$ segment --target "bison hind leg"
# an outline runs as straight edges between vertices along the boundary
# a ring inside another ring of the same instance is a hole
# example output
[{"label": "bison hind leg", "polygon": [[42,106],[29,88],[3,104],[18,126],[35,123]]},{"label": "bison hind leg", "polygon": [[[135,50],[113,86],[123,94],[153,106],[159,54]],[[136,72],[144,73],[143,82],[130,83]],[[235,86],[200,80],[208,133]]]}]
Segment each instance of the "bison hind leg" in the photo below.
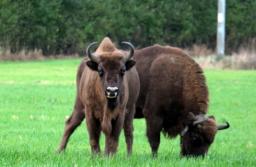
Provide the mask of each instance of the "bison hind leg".
[{"label": "bison hind leg", "polygon": [[124,131],[125,139],[127,147],[127,150],[128,156],[132,154],[133,137],[133,132],[134,128],[133,127],[133,120],[135,112],[135,105],[131,106],[133,107],[128,108],[128,111],[125,116],[124,125]]},{"label": "bison hind leg", "polygon": [[63,151],[66,147],[70,137],[75,130],[81,123],[83,120],[85,116],[83,112],[81,111],[83,110],[75,110],[72,114],[68,119],[66,122],[64,133],[59,147],[57,151],[59,153]]}]

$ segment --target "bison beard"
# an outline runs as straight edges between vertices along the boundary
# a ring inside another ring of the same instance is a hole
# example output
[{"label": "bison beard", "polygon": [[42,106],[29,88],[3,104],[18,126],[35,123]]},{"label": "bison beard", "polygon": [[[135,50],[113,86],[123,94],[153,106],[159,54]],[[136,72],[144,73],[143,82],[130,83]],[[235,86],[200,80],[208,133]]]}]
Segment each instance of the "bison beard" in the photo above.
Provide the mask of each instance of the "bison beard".
[{"label": "bison beard", "polygon": [[114,110],[118,103],[117,104],[117,99],[115,98],[111,98],[113,99],[108,99],[107,101],[108,105],[107,103],[109,109],[112,110]]}]

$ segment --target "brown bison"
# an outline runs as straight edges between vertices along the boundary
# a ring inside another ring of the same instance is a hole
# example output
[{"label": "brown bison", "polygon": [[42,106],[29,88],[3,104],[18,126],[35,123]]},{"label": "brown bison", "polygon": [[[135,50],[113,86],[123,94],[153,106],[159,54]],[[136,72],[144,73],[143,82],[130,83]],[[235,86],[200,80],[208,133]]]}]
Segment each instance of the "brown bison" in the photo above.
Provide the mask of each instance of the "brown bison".
[{"label": "brown bison", "polygon": [[217,130],[228,128],[230,124],[221,125],[217,125],[213,116],[206,116],[208,105],[208,91],[202,69],[200,68],[198,64],[180,49],[167,46],[154,45],[140,50],[136,50],[134,58],[136,62],[136,68],[139,74],[141,87],[138,101],[136,105],[136,112],[135,117],[137,118],[146,117],[147,135],[152,151],[153,155],[157,154],[160,141],[160,132],[162,132],[169,137],[175,137],[180,134],[181,136],[181,156],[197,156],[206,154],[215,137]]},{"label": "brown bison", "polygon": [[105,154],[109,155],[115,153],[117,149],[119,136],[122,129],[124,126],[124,132],[126,140],[128,154],[132,153],[133,133],[133,124],[132,124],[135,111],[135,104],[138,96],[140,84],[137,72],[134,66],[135,61],[131,59],[134,53],[134,47],[129,42],[122,42],[126,47],[131,48],[129,52],[117,49],[109,38],[104,38],[95,53],[91,53],[91,49],[97,44],[95,43],[90,44],[87,48],[86,53],[89,59],[84,59],[80,65],[77,74],[77,94],[73,112],[69,119],[67,120],[63,137],[58,151],[60,152],[65,149],[67,143],[72,133],[85,117],[89,135],[91,148],[92,153],[99,153],[100,151],[99,140],[101,131],[103,131],[106,137],[105,144]]}]

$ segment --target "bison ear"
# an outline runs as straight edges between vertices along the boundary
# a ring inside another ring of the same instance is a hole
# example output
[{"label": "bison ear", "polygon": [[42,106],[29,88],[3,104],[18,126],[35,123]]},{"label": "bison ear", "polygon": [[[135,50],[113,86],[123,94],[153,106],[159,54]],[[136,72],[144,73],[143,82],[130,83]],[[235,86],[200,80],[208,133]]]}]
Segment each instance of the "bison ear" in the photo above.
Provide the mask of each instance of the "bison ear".
[{"label": "bison ear", "polygon": [[126,72],[127,71],[133,67],[136,63],[134,60],[128,60],[128,62],[127,60],[125,64],[126,68]]},{"label": "bison ear", "polygon": [[92,61],[87,61],[86,63],[89,68],[94,71],[98,71],[98,64],[96,62]]}]

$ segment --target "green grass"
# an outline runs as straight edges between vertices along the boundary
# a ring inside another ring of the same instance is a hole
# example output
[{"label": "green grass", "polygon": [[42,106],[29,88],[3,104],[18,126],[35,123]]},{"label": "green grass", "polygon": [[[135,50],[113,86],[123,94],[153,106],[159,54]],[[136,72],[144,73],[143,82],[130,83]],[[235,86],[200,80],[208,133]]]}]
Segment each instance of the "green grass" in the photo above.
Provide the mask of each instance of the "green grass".
[{"label": "green grass", "polygon": [[[161,137],[161,143],[159,151],[159,155],[157,159],[151,159],[150,148],[145,135],[145,125],[144,120],[135,120],[135,132],[133,154],[130,158],[126,156],[126,146],[124,140],[123,134],[121,135],[118,152],[114,157],[108,158],[103,156],[91,157],[90,150],[85,122],[75,131],[68,145],[66,152],[60,155],[55,153],[63,132],[65,117],[70,114],[73,106],[75,91],[75,81],[76,69],[81,59],[68,59],[66,60],[55,60],[24,62],[0,62],[0,166],[71,166],[138,166],[142,167],[147,166],[230,166],[256,166],[256,71],[232,71],[210,70],[206,71],[206,75],[210,93],[210,104],[209,113],[214,115],[220,123],[226,118],[230,123],[232,127],[228,130],[219,132],[207,156],[203,159],[187,159],[179,157],[179,138],[171,140]],[[101,143],[101,149],[104,149],[104,138],[102,134]]]}]

